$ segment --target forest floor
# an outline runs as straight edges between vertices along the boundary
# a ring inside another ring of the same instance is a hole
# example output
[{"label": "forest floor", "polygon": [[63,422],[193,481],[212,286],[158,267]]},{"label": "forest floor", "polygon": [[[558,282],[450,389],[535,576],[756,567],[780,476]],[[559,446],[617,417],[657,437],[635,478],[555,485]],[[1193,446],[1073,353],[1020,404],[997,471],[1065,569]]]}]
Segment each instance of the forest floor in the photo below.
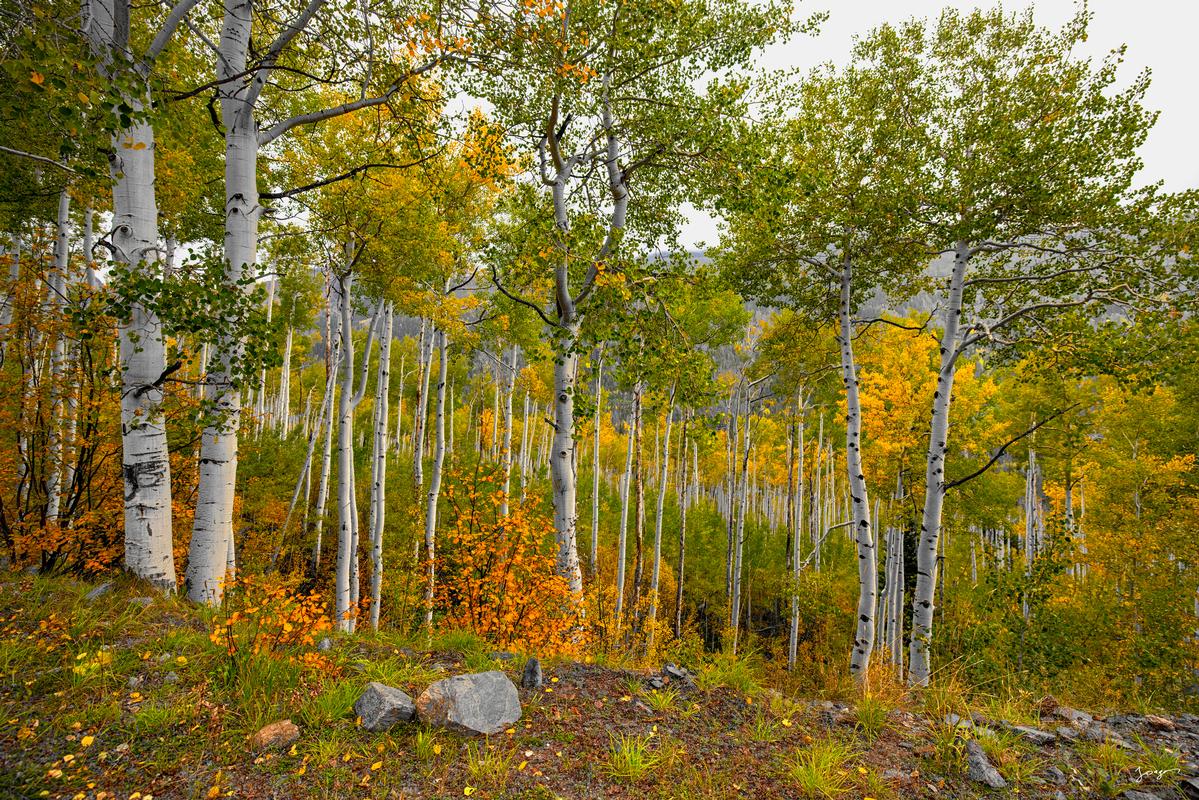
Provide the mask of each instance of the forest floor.
[{"label": "forest floor", "polygon": [[[215,616],[125,582],[97,585],[4,572],[0,585],[0,797],[144,800],[151,798],[637,798],[817,798],[1124,797],[1135,800],[1199,798],[1199,717],[1114,714],[1102,720],[1046,700],[1026,707],[1000,703],[972,709],[959,692],[934,686],[919,698],[870,696],[851,703],[792,698],[758,684],[735,660],[721,659],[692,667],[695,678],[567,661],[547,661],[542,689],[521,689],[522,720],[496,736],[474,737],[406,722],[377,734],[362,730],[351,708],[368,680],[379,681],[416,695],[433,680],[456,674],[501,668],[519,685],[524,658],[492,652],[471,636],[443,637],[433,649],[412,649],[380,636],[333,637],[326,652],[233,659],[210,639]],[[258,747],[254,734],[282,718],[295,721],[299,737]],[[986,787],[980,755],[1005,785]]]}]

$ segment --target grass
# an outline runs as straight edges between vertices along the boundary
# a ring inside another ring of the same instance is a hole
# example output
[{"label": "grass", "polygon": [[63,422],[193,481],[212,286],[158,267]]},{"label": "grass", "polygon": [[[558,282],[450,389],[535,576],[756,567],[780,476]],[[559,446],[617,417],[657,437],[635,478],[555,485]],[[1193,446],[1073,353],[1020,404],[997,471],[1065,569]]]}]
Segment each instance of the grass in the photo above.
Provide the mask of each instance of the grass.
[{"label": "grass", "polygon": [[361,687],[355,682],[346,682],[330,681],[318,694],[307,701],[300,711],[299,720],[305,727],[318,727],[332,723],[351,715],[353,706],[361,693]]},{"label": "grass", "polygon": [[761,677],[752,654],[737,656],[730,653],[716,653],[700,667],[695,677],[696,684],[701,690],[708,691],[722,687],[730,688],[740,693],[751,697],[761,692]]},{"label": "grass", "polygon": [[507,786],[513,758],[513,753],[503,753],[495,746],[485,742],[476,742],[468,744],[466,766],[467,772],[473,785],[502,793]]},{"label": "grass", "polygon": [[855,709],[855,729],[868,741],[873,741],[887,726],[887,719],[892,707],[876,696],[866,694],[860,701]]},{"label": "grass", "polygon": [[801,797],[816,799],[840,797],[849,792],[853,782],[850,769],[856,757],[855,751],[846,743],[833,739],[816,740],[808,747],[797,750],[784,761],[784,773]]},{"label": "grass", "polygon": [[931,758],[936,768],[942,771],[955,774],[961,772],[965,766],[965,743],[957,727],[938,722],[930,726],[928,742],[932,749]]},{"label": "grass", "polygon": [[671,687],[664,687],[666,688],[647,691],[642,693],[641,698],[652,710],[658,713],[664,713],[675,709],[680,695],[679,691]]},{"label": "grass", "polygon": [[611,738],[607,762],[603,766],[603,771],[609,776],[619,781],[632,782],[639,782],[662,764],[662,754],[650,746],[651,738],[649,734],[640,735],[618,734]]}]

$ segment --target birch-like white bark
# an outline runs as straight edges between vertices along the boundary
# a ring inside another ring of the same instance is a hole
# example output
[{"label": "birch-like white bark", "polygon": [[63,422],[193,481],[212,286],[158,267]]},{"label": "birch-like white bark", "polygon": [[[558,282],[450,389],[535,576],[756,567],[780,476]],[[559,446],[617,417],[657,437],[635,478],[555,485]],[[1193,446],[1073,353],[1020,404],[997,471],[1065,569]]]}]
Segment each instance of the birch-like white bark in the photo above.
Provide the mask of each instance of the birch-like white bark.
[{"label": "birch-like white bark", "polygon": [[655,523],[654,550],[651,576],[646,651],[652,652],[657,615],[657,608],[660,579],[663,524],[665,498],[668,480],[671,438],[675,398],[675,385],[671,386],[664,430],[661,441],[660,468]]},{"label": "birch-like white bark", "polygon": [[436,576],[436,547],[437,509],[442,477],[442,468],[445,456],[445,405],[448,359],[448,342],[445,330],[438,330],[439,372],[438,376],[435,427],[434,451],[426,509],[425,532],[426,581],[424,600],[424,618],[426,630],[431,632],[434,608]]}]

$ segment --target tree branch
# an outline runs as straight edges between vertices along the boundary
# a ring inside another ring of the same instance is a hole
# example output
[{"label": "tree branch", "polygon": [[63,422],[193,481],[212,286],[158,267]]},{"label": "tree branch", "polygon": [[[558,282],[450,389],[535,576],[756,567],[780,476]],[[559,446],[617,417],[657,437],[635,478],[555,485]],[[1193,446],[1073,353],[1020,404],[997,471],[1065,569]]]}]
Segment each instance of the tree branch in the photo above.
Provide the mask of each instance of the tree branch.
[{"label": "tree branch", "polygon": [[1052,414],[1003,444],[983,467],[963,477],[944,484],[941,490],[943,494],[985,473],[1001,458],[1009,447],[1024,438],[1030,435],[1046,424],[1055,419],[1078,407],[1081,403],[1076,403]]}]

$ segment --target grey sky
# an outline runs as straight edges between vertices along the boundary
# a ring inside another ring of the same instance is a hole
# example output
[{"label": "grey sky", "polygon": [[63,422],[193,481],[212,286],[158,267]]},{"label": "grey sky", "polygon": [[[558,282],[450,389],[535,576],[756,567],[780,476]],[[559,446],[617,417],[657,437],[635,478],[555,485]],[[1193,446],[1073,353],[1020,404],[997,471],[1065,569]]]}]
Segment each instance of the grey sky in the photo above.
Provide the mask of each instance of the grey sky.
[{"label": "grey sky", "polygon": [[[1162,112],[1141,153],[1145,164],[1142,178],[1145,183],[1162,180],[1169,191],[1199,186],[1199,162],[1195,157],[1195,131],[1199,113],[1194,85],[1199,78],[1199,46],[1194,37],[1199,25],[1199,0],[1090,0],[1089,6],[1094,15],[1084,53],[1098,58],[1124,43],[1128,47],[1122,73],[1127,81],[1145,68],[1152,69],[1152,84],[1147,97],[1147,106]],[[805,0],[799,8],[803,14],[825,9],[831,14],[818,37],[801,37],[771,50],[762,61],[764,68],[811,67],[823,62],[846,63],[854,36],[880,24],[915,17],[935,17],[945,6],[967,10],[977,7],[991,8],[994,3],[960,0]],[[1015,1],[1002,4],[1011,12],[1032,7],[1038,24],[1059,28],[1078,8],[1074,0]],[[687,244],[714,243],[718,235],[715,220],[693,210],[683,236]]]}]

